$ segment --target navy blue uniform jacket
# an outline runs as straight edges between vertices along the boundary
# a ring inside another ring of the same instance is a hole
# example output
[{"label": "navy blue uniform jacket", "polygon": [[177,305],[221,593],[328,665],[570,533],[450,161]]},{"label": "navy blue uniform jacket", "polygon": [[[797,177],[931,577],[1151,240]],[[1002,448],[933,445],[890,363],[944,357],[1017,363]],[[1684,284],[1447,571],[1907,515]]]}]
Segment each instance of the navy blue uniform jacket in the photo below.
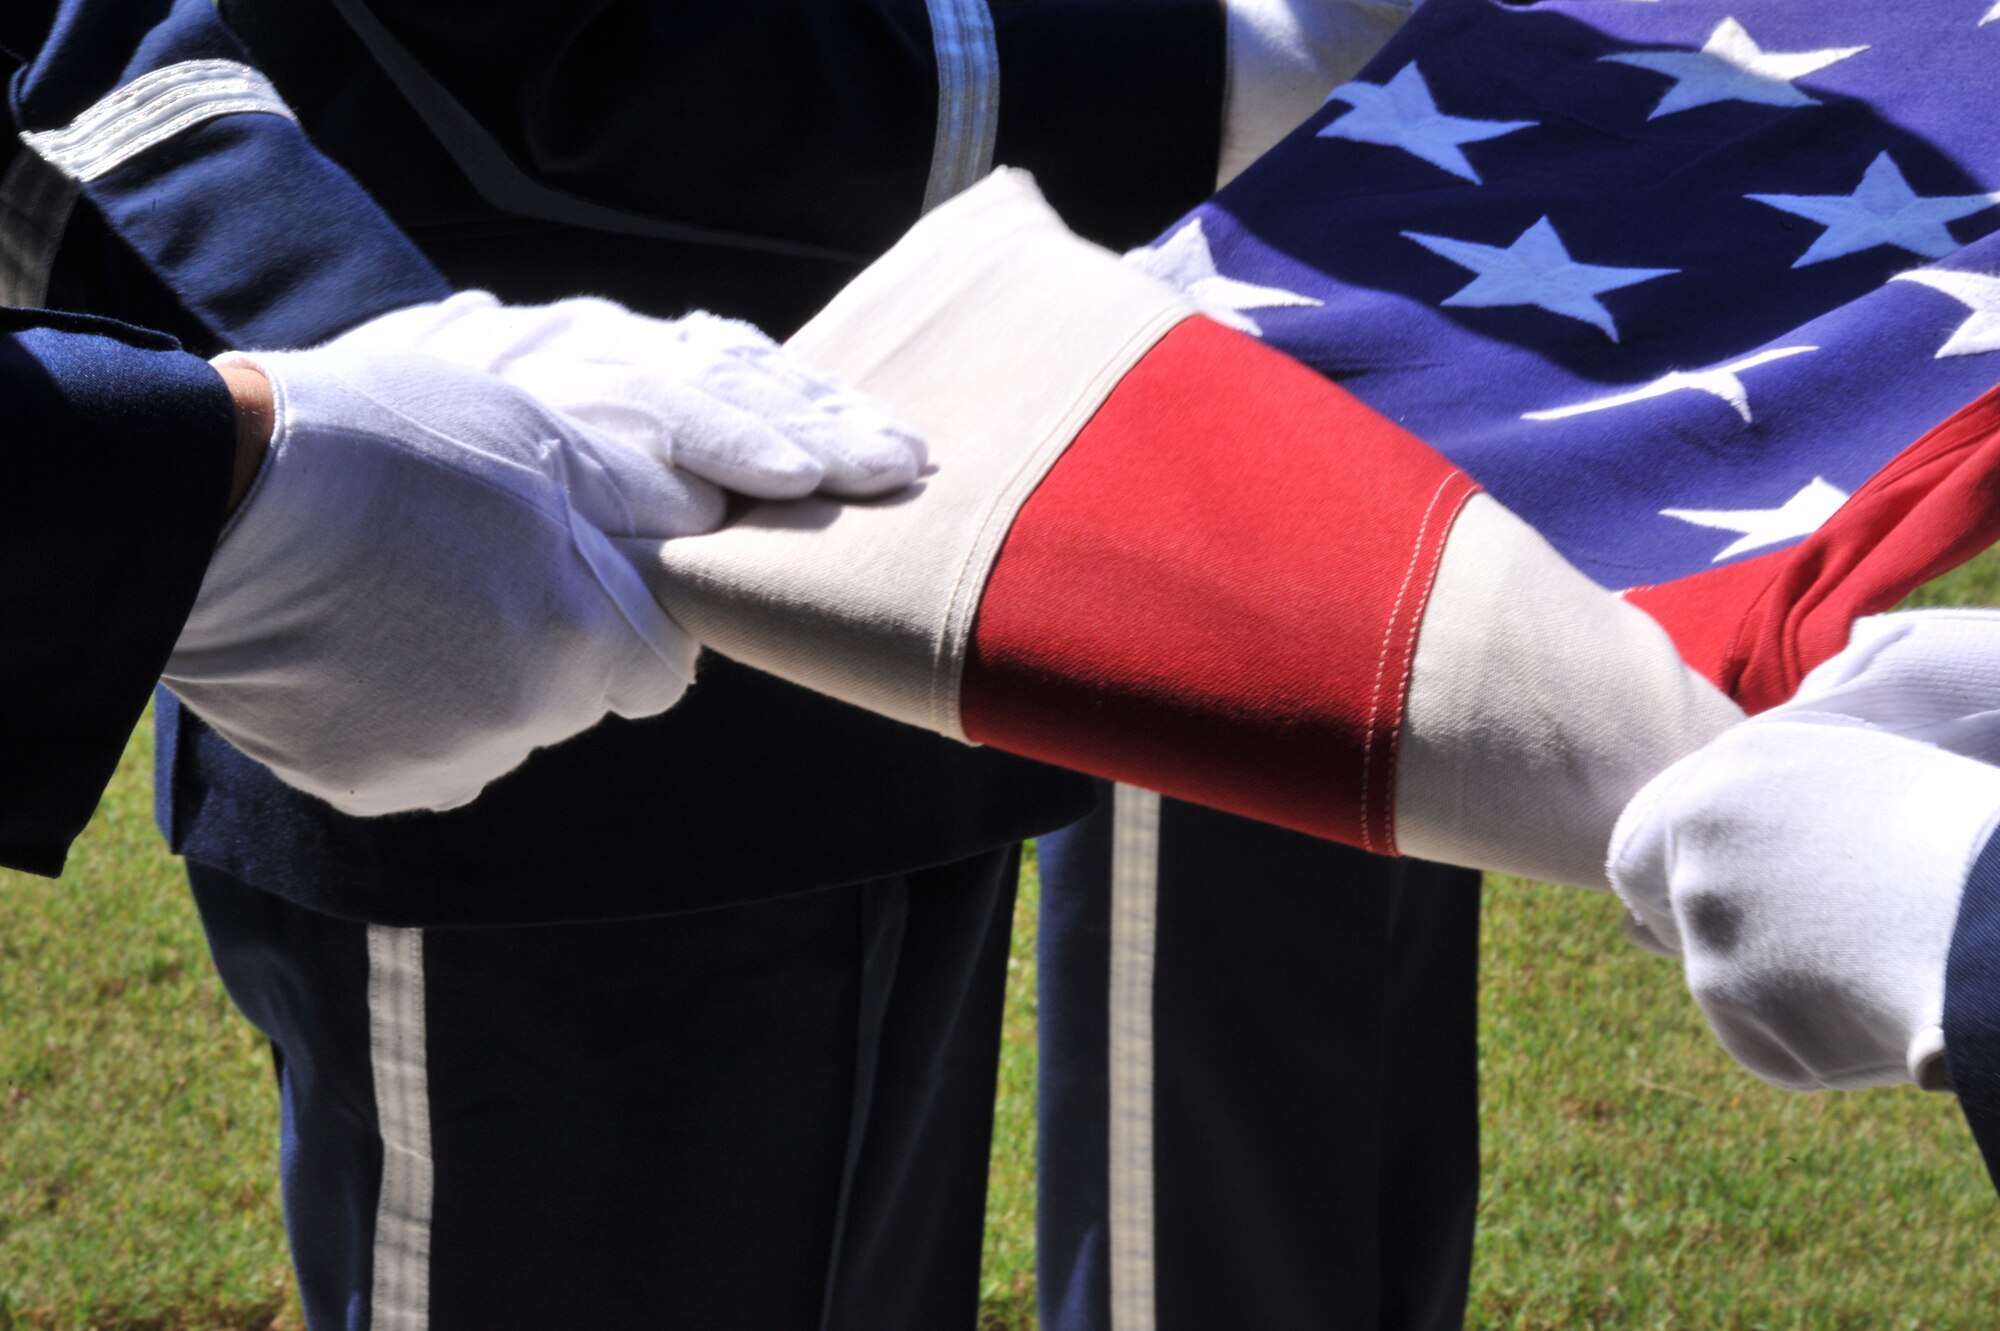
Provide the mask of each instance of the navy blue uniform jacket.
[{"label": "navy blue uniform jacket", "polygon": [[[52,299],[166,328],[192,345],[309,343],[398,301],[479,286],[517,302],[597,292],[661,316],[709,307],[787,334],[921,214],[939,114],[939,80],[924,0],[768,0],[748,5],[637,0],[491,5],[479,0],[227,0],[158,0],[47,0],[9,8],[13,43],[36,54],[13,91],[23,129],[58,128],[135,76],[177,61],[232,58],[270,75],[311,139],[273,169],[229,170],[228,152],[293,131],[275,116],[245,116],[184,133],[84,189],[51,288]],[[688,699],[658,719],[610,723],[534,757],[465,810],[356,821],[286,788],[175,706],[161,706],[159,797],[169,841],[188,857],[327,913],[392,925],[483,925],[634,917],[784,895],[938,865],[1068,823],[1092,806],[1091,786],[1071,774],[934,738],[709,657]],[[1217,0],[996,0],[991,5],[999,75],[995,162],[1032,167],[1072,222],[1109,245],[1139,244],[1210,190],[1218,153],[1225,51]],[[365,259],[410,249],[388,280]]]},{"label": "navy blue uniform jacket", "polygon": [[224,517],[234,440],[234,408],[218,374],[165,337],[98,319],[0,307],[0,544],[7,573],[0,590],[0,864],[47,875],[60,873],[68,846],[88,820],[192,604]]}]

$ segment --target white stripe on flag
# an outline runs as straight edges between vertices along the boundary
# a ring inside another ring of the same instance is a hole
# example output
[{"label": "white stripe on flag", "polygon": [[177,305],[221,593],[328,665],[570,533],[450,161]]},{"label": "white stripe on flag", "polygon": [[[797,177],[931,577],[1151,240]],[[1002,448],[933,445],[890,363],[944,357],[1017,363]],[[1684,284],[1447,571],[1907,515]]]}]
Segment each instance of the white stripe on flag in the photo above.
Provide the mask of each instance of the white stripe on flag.
[{"label": "white stripe on flag", "polygon": [[423,931],[372,926],[368,930],[370,1044],[378,1127],[384,1148],[373,1252],[370,1331],[427,1331],[433,1183],[426,1057]]},{"label": "white stripe on flag", "polygon": [[938,70],[938,113],[933,155],[922,211],[927,212],[985,177],[992,170],[999,108],[999,73],[996,35],[986,0],[927,0]]},{"label": "white stripe on flag", "polygon": [[21,133],[22,142],[73,180],[85,182],[97,179],[140,154],[205,121],[230,114],[265,113],[296,119],[270,81],[258,70],[238,62],[209,59],[182,62],[143,74],[87,109],[68,125],[54,130]]},{"label": "white stripe on flag", "polygon": [[1156,944],[1160,795],[1121,784],[1115,788],[1111,876],[1109,1204],[1111,1331],[1154,1331],[1156,1325],[1153,1108],[1154,1095],[1153,994]]}]

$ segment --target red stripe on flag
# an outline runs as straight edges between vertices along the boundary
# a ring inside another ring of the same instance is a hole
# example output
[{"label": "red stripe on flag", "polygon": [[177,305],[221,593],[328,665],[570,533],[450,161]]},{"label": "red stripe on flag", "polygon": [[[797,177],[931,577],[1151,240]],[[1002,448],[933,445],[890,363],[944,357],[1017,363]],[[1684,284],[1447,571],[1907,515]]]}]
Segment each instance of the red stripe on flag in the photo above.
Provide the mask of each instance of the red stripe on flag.
[{"label": "red stripe on flag", "polygon": [[1854,619],[1888,609],[1925,582],[1954,568],[2000,540],[2000,388],[1964,408],[1901,453],[1865,484],[1814,534],[1790,549],[1630,593],[1629,599],[1668,629],[1684,659],[1753,713],[1789,699],[1808,671],[1844,648]]},{"label": "red stripe on flag", "polygon": [[1126,376],[1020,510],[987,584],[962,682],[964,732],[981,742],[1387,853],[1393,850],[1394,772],[1411,662],[1437,565],[1456,514],[1478,486],[1437,453],[1318,374],[1240,334],[1198,317],[1178,325]]}]

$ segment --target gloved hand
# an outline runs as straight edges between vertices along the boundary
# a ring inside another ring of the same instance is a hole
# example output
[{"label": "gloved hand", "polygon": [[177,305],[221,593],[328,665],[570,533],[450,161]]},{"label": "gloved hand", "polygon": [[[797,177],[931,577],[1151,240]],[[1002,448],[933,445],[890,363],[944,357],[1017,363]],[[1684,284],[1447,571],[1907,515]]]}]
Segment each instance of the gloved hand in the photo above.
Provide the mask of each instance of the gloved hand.
[{"label": "gloved hand", "polygon": [[699,312],[671,322],[637,315],[605,299],[577,298],[537,307],[503,307],[489,294],[475,291],[385,315],[342,336],[340,344],[355,350],[422,353],[499,376],[532,392],[550,406],[684,473],[682,483],[706,502],[690,532],[710,530],[719,520],[725,490],[761,499],[789,499],[817,492],[856,499],[893,493],[912,483],[928,460],[922,439],[887,408],[794,359],[752,326]]},{"label": "gloved hand", "polygon": [[1938,609],[1873,615],[1855,622],[1846,649],[1808,674],[1794,697],[1766,715],[1850,717],[1988,763],[2000,764],[2000,612],[1977,609]]},{"label": "gloved hand", "polygon": [[1793,701],[1736,727],[1655,778],[1628,804],[1613,838],[1610,867],[1613,884],[1658,948],[1685,953],[1689,986],[1727,1049],[1760,1077],[1793,1088],[1854,1087],[1906,1081],[1942,1089],[1942,1018],[1945,964],[1966,875],[2000,819],[2000,770],[1979,759],[1994,757],[1993,703],[2000,700],[2000,615],[1973,610],[1875,616],[1857,624],[1848,649],[1810,674]]},{"label": "gloved hand", "polygon": [[533,751],[592,725],[608,711],[633,718],[662,711],[680,697],[690,678],[697,646],[664,615],[610,537],[675,535],[720,515],[697,483],[556,412],[509,383],[425,356],[368,354],[337,341],[319,350],[223,358],[259,369],[272,383],[276,422],[263,468],[224,534],[164,678],[169,687],[231,742],[294,785],[354,815],[462,805]]}]

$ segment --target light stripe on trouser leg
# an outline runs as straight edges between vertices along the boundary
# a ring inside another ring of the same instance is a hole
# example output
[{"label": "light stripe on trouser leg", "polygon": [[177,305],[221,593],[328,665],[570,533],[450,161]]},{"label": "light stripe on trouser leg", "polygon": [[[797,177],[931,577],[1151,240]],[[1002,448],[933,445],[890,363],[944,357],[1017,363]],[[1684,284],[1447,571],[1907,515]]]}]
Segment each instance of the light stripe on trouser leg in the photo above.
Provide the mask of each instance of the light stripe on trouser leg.
[{"label": "light stripe on trouser leg", "polygon": [[368,931],[370,1051],[378,1125],[383,1153],[372,1262],[371,1331],[425,1331],[428,1326],[431,1222],[434,1186],[427,1073],[422,930],[371,926]]},{"label": "light stripe on trouser leg", "polygon": [[999,92],[997,40],[986,0],[928,0],[938,74],[938,113],[933,155],[923,206],[926,212],[983,179],[992,169],[997,129]]},{"label": "light stripe on trouser leg", "polygon": [[1112,1331],[1155,1331],[1155,1298],[1154,1079],[1153,1000],[1160,828],[1160,795],[1120,784],[1114,794],[1109,1046],[1110,1076],[1109,1167]]}]

